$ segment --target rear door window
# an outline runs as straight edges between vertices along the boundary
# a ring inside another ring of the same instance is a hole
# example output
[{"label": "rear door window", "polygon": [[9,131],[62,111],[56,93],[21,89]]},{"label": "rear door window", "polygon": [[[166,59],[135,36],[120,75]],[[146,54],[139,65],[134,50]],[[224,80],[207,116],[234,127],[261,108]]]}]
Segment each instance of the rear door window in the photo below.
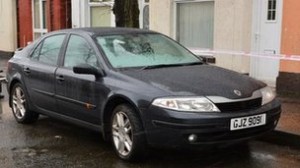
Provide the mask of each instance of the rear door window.
[{"label": "rear door window", "polygon": [[48,37],[41,42],[36,48],[34,52],[32,53],[31,58],[40,62],[51,65],[57,65],[57,62],[58,58],[63,42],[65,38],[65,34],[60,34],[62,35],[56,35]]}]

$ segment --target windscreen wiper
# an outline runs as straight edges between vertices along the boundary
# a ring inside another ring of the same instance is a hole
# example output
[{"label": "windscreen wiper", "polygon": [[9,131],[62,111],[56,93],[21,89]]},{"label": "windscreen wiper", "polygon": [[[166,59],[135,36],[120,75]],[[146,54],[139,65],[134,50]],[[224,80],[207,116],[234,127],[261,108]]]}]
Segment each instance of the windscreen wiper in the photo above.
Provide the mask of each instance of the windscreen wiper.
[{"label": "windscreen wiper", "polygon": [[181,66],[181,64],[159,64],[157,65],[151,65],[142,67],[141,70],[150,69],[162,68],[167,67]]},{"label": "windscreen wiper", "polygon": [[197,65],[201,65],[204,63],[202,62],[192,62],[192,63],[176,64],[165,64],[151,65],[142,67],[140,70],[151,69],[161,68],[168,67],[184,66]]},{"label": "windscreen wiper", "polygon": [[189,63],[181,64],[181,66],[185,66],[198,65],[203,65],[205,63],[201,62],[191,62],[193,63]]}]

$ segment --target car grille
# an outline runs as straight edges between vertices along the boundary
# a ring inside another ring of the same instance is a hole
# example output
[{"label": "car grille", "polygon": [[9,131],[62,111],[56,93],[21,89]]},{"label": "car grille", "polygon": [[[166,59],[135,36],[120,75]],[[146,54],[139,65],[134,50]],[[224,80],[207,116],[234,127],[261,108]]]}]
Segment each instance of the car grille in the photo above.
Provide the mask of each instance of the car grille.
[{"label": "car grille", "polygon": [[244,101],[231,102],[225,103],[216,103],[216,105],[222,113],[223,112],[232,112],[246,110],[253,109],[257,108],[261,106],[262,98],[255,98],[257,99],[253,99]]}]

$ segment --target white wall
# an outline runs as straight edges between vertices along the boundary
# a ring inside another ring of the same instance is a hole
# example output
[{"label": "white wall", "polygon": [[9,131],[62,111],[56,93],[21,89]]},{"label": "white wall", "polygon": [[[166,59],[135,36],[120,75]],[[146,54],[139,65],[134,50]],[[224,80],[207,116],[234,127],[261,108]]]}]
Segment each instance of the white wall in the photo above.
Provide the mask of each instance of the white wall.
[{"label": "white wall", "polygon": [[[214,27],[214,50],[220,50],[251,51],[251,36],[252,14],[252,0],[215,0]],[[150,0],[150,29],[160,32],[174,38],[176,37],[174,33],[175,27],[174,21],[176,18],[174,9],[175,1],[177,0]],[[249,73],[250,63],[249,58],[240,56],[224,55],[215,55],[216,57],[217,65],[223,67],[244,73]]]},{"label": "white wall", "polygon": [[[215,19],[214,42],[214,49],[217,50],[249,51],[251,50],[251,36],[252,14],[252,0],[215,0]],[[249,73],[250,64],[250,60],[248,57],[227,55],[216,55],[217,65],[244,73]]]},{"label": "white wall", "polygon": [[17,32],[16,23],[16,0],[0,0],[0,51],[12,52],[15,51],[15,50],[17,46],[17,41],[16,30]]},{"label": "white wall", "polygon": [[171,37],[173,37],[173,19],[174,15],[173,8],[173,0],[150,0],[149,21],[150,19],[150,30],[158,31],[158,32],[162,33]]}]

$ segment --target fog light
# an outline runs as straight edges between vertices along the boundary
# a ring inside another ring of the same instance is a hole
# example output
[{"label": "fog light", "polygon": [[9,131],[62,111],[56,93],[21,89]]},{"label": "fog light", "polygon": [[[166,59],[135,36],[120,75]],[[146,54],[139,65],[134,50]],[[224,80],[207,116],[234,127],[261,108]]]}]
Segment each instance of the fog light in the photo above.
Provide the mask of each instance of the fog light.
[{"label": "fog light", "polygon": [[197,141],[197,135],[193,134],[191,134],[191,136],[190,134],[188,138],[189,142],[193,142]]}]

